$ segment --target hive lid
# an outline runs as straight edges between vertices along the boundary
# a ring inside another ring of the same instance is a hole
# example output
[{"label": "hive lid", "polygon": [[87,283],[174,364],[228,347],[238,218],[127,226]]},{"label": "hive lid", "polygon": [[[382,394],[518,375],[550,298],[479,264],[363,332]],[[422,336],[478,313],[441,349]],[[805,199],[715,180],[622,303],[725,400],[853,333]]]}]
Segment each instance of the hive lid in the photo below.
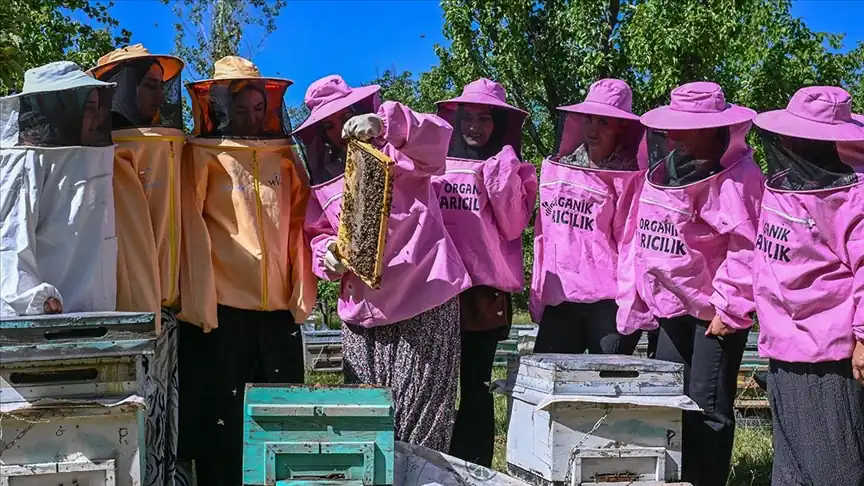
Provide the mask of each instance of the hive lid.
[{"label": "hive lid", "polygon": [[537,354],[521,357],[514,386],[549,394],[563,394],[605,396],[637,395],[656,396],[675,396],[683,394],[683,365],[664,361],[629,356],[609,355],[589,355]]},{"label": "hive lid", "polygon": [[108,357],[152,354],[155,348],[156,332],[154,313],[108,312],[82,312],[76,313],[10,317],[0,319],[0,352],[3,356],[3,364],[19,362],[61,359],[85,359],[93,357]]},{"label": "hive lid", "polygon": [[612,355],[583,355],[561,354],[534,354],[523,356],[520,361],[523,365],[535,367],[542,369],[561,371],[576,371],[580,370],[593,371],[612,371],[619,370],[652,371],[672,373],[683,372],[683,365],[675,363],[653,359],[632,356]]}]

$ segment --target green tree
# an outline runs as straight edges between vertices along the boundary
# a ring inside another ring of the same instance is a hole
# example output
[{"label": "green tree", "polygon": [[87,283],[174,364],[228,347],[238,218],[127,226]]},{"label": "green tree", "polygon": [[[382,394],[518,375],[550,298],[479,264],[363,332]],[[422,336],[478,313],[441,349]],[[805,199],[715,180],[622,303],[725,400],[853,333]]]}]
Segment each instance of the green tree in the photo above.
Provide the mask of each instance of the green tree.
[{"label": "green tree", "polygon": [[230,55],[242,56],[251,59],[261,52],[267,38],[277,29],[276,20],[285,4],[285,0],[184,0],[180,1],[162,0],[167,5],[172,5],[176,18],[174,26],[175,32],[175,54],[186,62],[188,68],[197,80],[210,77],[215,61]]},{"label": "green tree", "polygon": [[[97,3],[84,0],[5,0],[0,3],[0,64],[0,95],[6,95],[21,89],[25,70],[59,60],[69,60],[75,62],[84,69],[92,68],[100,56],[129,43],[132,33],[125,29],[118,30],[119,24],[109,13],[113,3]],[[86,20],[75,20],[84,16]]]}]

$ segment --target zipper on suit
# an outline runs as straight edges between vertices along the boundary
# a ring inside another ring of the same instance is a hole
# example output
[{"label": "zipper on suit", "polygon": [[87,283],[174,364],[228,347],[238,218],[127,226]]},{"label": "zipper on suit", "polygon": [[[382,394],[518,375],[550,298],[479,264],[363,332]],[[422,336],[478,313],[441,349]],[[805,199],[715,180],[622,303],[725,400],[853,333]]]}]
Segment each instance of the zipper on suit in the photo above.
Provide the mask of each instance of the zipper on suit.
[{"label": "zipper on suit", "polygon": [[808,229],[812,229],[815,225],[815,221],[809,218],[804,219],[795,217],[787,214],[777,209],[762,205],[762,209],[770,212],[788,221],[800,224],[807,225]]},{"label": "zipper on suit", "polygon": [[268,296],[268,258],[265,239],[263,223],[263,206],[261,201],[259,172],[259,165],[257,157],[257,151],[253,150],[252,154],[253,178],[253,182],[256,198],[256,220],[260,245],[262,254],[261,261],[261,286],[262,290],[261,301],[261,310],[267,310]]},{"label": "zipper on suit", "polygon": [[170,278],[169,292],[167,297],[169,301],[163,303],[167,306],[173,305],[175,298],[177,274],[178,252],[178,243],[176,223],[175,206],[176,202],[175,197],[175,157],[174,142],[169,139],[169,158],[168,165],[169,175],[168,179],[169,187],[169,210],[168,214],[169,220],[169,250]]},{"label": "zipper on suit", "polygon": [[540,184],[540,188],[544,187],[561,184],[576,187],[600,196],[608,197],[608,193],[600,190],[596,189],[577,183],[571,181],[563,180],[557,180]]},{"label": "zipper on suit", "polygon": [[696,219],[696,213],[684,210],[677,208],[655,201],[651,199],[644,198],[640,198],[639,201],[647,204],[663,208],[683,215],[688,217],[691,221]]}]

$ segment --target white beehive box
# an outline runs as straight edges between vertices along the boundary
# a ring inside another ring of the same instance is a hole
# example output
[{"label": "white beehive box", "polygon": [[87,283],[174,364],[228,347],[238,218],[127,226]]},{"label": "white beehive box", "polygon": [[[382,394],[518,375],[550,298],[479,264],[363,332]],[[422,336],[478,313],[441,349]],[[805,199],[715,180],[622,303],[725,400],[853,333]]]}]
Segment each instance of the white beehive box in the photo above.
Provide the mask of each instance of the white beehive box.
[{"label": "white beehive box", "polygon": [[145,374],[155,346],[155,323],[153,314],[107,312],[41,316],[28,316],[0,320],[0,408],[3,418],[0,424],[0,486],[72,485],[85,486],[138,486],[143,484]]},{"label": "white beehive box", "polygon": [[682,410],[699,410],[693,401],[683,395],[683,367],[679,364],[626,356],[602,355],[532,355],[523,357],[509,367],[508,387],[511,397],[507,450],[507,461],[511,474],[533,484],[545,486],[598,485],[647,485],[678,481],[681,469],[681,426]]}]

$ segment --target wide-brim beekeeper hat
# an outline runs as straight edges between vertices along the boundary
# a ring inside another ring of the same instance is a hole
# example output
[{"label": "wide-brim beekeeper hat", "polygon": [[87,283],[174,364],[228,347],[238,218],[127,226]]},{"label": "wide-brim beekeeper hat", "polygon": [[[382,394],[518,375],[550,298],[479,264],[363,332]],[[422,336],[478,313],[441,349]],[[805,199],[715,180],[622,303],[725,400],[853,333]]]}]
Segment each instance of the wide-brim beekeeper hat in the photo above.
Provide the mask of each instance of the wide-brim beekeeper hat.
[{"label": "wide-brim beekeeper hat", "polygon": [[152,58],[158,61],[163,70],[163,81],[167,81],[173,79],[180,74],[184,67],[184,62],[178,57],[167,55],[159,55],[151,54],[141,43],[117,49],[99,58],[96,67],[90,69],[88,73],[95,77],[100,78],[106,73],[122,62],[146,58]]}]

